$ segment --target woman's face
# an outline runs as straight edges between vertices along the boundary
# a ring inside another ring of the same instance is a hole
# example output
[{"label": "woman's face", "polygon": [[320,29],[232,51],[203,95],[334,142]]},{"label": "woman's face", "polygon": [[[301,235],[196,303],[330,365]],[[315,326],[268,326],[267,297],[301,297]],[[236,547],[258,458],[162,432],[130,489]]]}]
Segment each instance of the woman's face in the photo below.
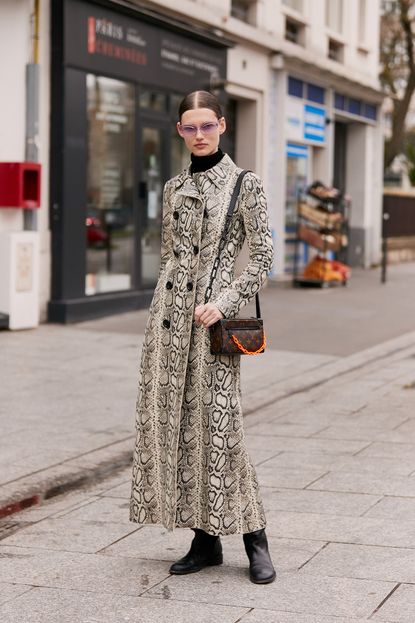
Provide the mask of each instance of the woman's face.
[{"label": "woman's face", "polygon": [[224,117],[218,119],[215,113],[211,109],[205,108],[198,108],[184,112],[181,118],[181,122],[177,122],[177,129],[179,134],[183,139],[189,151],[195,155],[202,156],[213,154],[218,150],[220,135],[224,133],[226,129],[226,123]]}]

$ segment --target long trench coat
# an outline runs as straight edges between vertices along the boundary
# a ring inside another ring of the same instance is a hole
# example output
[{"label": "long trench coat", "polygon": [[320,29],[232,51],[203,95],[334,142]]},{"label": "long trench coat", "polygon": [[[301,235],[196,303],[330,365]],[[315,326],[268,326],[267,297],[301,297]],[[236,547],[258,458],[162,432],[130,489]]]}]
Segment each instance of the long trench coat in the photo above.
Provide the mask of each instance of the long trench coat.
[{"label": "long trench coat", "polygon": [[[244,444],[240,388],[240,356],[210,355],[209,330],[194,324],[194,310],[204,299],[223,228],[231,195],[240,170],[226,153],[220,162],[207,171],[190,174],[190,166],[164,186],[161,261],[159,276],[150,308],[142,352],[136,415],[136,441],[134,449],[130,506],[130,521],[140,523],[160,523],[170,530],[179,527],[199,528],[215,535],[249,532],[263,528],[266,523],[256,475]],[[250,171],[244,178],[210,300],[227,317],[234,317],[262,286],[272,265],[273,249],[265,196],[260,179]],[[249,262],[239,277],[235,278],[234,265],[246,237],[249,249]]]}]

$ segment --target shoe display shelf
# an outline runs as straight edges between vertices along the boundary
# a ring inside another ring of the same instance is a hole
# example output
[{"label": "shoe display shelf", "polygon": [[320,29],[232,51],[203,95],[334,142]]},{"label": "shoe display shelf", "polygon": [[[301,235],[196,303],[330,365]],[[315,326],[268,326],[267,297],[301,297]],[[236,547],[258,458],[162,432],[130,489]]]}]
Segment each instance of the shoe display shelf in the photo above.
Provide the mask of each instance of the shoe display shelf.
[{"label": "shoe display shelf", "polygon": [[[294,287],[304,287],[327,288],[342,285],[346,287],[349,275],[348,267],[343,263],[347,255],[347,250],[349,235],[349,223],[351,204],[349,199],[338,194],[331,196],[317,196],[310,187],[307,192],[299,194],[297,205],[297,222],[294,254],[293,283]],[[301,243],[306,243],[318,251],[316,256],[300,273],[299,260],[299,248]]]}]

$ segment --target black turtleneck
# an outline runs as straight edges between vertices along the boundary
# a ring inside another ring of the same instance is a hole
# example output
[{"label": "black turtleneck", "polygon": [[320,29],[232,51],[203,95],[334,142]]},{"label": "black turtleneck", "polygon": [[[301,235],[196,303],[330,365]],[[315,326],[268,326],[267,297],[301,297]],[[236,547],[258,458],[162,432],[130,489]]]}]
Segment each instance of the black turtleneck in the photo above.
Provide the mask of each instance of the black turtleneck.
[{"label": "black turtleneck", "polygon": [[199,156],[191,153],[191,166],[190,170],[191,174],[198,172],[202,172],[207,170],[214,166],[222,159],[225,154],[219,147],[217,152],[209,155]]}]

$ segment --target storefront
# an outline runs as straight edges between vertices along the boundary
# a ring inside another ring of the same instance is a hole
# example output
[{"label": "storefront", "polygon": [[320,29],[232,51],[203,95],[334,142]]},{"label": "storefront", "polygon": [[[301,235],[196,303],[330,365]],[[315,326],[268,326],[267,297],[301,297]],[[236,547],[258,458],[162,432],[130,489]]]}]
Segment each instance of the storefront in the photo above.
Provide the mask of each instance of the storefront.
[{"label": "storefront", "polygon": [[381,166],[381,145],[377,146],[382,135],[378,115],[378,104],[362,96],[351,97],[323,82],[318,84],[298,74],[286,72],[279,76],[280,109],[284,110],[284,125],[277,128],[283,134],[285,159],[280,165],[282,172],[281,182],[284,188],[283,207],[284,216],[281,220],[280,231],[285,240],[283,260],[280,264],[280,274],[292,274],[295,263],[300,270],[309,262],[312,249],[304,242],[297,243],[297,206],[299,197],[311,183],[319,181],[328,186],[334,186],[351,199],[350,221],[348,234],[347,261],[353,266],[369,266],[376,256],[376,242],[378,238],[377,211],[379,188],[370,185],[369,180],[379,178],[377,171]]},{"label": "storefront", "polygon": [[[184,29],[173,22],[159,19],[153,14],[128,10],[114,3],[87,3],[76,0],[58,0],[52,3],[52,112],[51,167],[52,293],[49,305],[50,321],[69,322],[145,306],[149,302],[157,277],[159,264],[162,191],[165,180],[181,171],[189,159],[175,129],[177,105],[185,93],[197,89],[209,89],[226,78],[226,42],[208,34]],[[223,146],[232,154],[232,144]],[[224,101],[223,91],[218,96]]]},{"label": "storefront", "polygon": [[[294,262],[294,254],[297,220],[297,204],[299,195],[311,181],[317,169],[322,158],[322,154],[327,145],[327,127],[326,90],[318,85],[304,81],[292,76],[287,76],[286,114],[286,160],[285,167],[286,173],[285,230],[285,272],[291,273]],[[303,266],[308,260],[308,245],[302,244],[297,247],[302,255],[296,259]]]}]

